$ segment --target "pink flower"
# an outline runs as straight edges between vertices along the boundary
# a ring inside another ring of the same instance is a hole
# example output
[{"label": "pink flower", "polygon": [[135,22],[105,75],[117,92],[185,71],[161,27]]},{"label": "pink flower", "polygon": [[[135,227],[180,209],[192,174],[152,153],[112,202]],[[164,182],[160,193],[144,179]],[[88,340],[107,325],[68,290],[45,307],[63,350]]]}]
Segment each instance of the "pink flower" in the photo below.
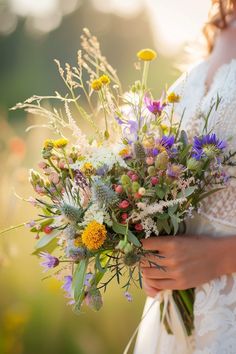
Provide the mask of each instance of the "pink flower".
[{"label": "pink flower", "polygon": [[138,176],[136,174],[132,174],[131,179],[133,181],[137,181],[138,180]]},{"label": "pink flower", "polygon": [[147,108],[150,112],[156,115],[160,115],[166,104],[161,102],[161,100],[157,101],[158,100],[153,100],[149,97],[146,94],[144,100]]},{"label": "pink flower", "polygon": [[124,209],[128,208],[130,204],[127,200],[124,200],[119,203],[119,208]]},{"label": "pink flower", "polygon": [[40,161],[38,164],[39,168],[44,169],[48,166],[47,165],[44,161]]},{"label": "pink flower", "polygon": [[133,171],[129,171],[128,170],[127,175],[131,178],[134,173]]},{"label": "pink flower", "polygon": [[53,182],[54,184],[58,184],[60,180],[59,177],[59,176],[56,172],[52,172],[48,177],[49,181]]}]

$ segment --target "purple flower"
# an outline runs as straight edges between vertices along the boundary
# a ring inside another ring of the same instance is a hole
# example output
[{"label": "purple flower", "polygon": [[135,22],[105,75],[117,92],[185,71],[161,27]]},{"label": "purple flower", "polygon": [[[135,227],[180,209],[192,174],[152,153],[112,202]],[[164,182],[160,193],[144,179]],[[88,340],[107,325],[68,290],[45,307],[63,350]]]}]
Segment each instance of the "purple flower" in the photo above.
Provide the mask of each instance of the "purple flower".
[{"label": "purple flower", "polygon": [[182,165],[174,164],[168,164],[168,167],[166,173],[168,177],[175,178],[179,178],[181,175],[183,171],[183,167]]},{"label": "purple flower", "polygon": [[145,103],[148,110],[155,115],[159,115],[163,112],[162,111],[166,105],[166,104],[161,102],[161,100],[157,101],[158,100],[152,100],[149,96],[145,95],[144,100]]},{"label": "purple flower", "polygon": [[212,133],[213,134],[208,134],[201,137],[194,137],[193,150],[192,156],[197,160],[199,160],[202,158],[207,157],[211,158],[215,157],[222,152],[222,151],[226,146],[227,145],[225,141],[217,139],[216,134]]},{"label": "purple flower", "polygon": [[45,272],[48,269],[55,268],[60,263],[59,259],[46,252],[40,252],[39,254],[43,259],[44,257],[44,263],[43,261],[40,265],[46,268]]},{"label": "purple flower", "polygon": [[175,142],[175,137],[172,135],[169,136],[163,135],[161,139],[156,139],[156,146],[152,151],[153,156],[157,156],[158,154],[164,150],[167,150],[169,153],[171,149]]},{"label": "purple flower", "polygon": [[84,285],[88,287],[90,287],[91,283],[90,285],[90,279],[94,278],[93,277],[93,274],[91,273],[87,273],[85,276]]},{"label": "purple flower", "polygon": [[72,288],[72,281],[73,277],[70,275],[66,276],[64,276],[64,283],[62,287],[62,289],[63,289],[67,292],[69,296],[71,296]]},{"label": "purple flower", "polygon": [[130,303],[133,299],[131,294],[127,291],[124,293],[124,295],[127,299]]},{"label": "purple flower", "polygon": [[103,166],[97,168],[96,173],[97,175],[102,176],[103,176],[108,172],[109,168],[107,164],[106,164],[102,165]]},{"label": "purple flower", "polygon": [[83,188],[88,187],[88,183],[86,178],[82,172],[78,169],[76,170],[75,171],[75,175],[74,179],[77,186],[78,185],[80,188],[85,189]]}]

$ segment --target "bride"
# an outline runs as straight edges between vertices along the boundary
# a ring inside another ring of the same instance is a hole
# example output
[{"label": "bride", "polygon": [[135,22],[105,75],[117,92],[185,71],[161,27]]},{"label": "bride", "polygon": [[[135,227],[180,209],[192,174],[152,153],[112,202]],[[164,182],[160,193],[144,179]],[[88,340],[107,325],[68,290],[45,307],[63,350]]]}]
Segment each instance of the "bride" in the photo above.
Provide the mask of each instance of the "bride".
[{"label": "bride", "polygon": [[[147,261],[142,263],[142,269],[144,280],[144,290],[148,297],[144,310],[145,316],[141,322],[134,352],[138,354],[236,354],[236,183],[232,177],[227,188],[215,194],[204,202],[199,214],[187,222],[187,236],[165,236],[156,238],[152,237],[143,240],[143,247],[148,250],[157,250],[165,257],[159,261],[166,268],[166,273],[150,266]],[[188,73],[183,75],[176,83],[173,90],[182,97],[181,102],[177,104],[176,111],[180,114],[186,109],[183,121],[183,127],[192,136],[200,132],[204,122],[202,116],[209,108],[218,95],[222,99],[219,108],[210,115],[208,126],[209,130],[215,132],[220,139],[229,139],[228,149],[236,150],[236,0],[212,0],[212,10],[216,10],[214,14],[209,16],[209,21],[205,26],[204,31],[208,44],[209,56]],[[159,301],[168,289],[186,289],[195,287],[194,322],[195,329],[193,335],[187,339],[187,344],[183,345],[177,333],[167,334],[165,327],[160,325]],[[230,174],[236,176],[236,167],[231,167]],[[158,300],[153,304],[153,297]]]}]

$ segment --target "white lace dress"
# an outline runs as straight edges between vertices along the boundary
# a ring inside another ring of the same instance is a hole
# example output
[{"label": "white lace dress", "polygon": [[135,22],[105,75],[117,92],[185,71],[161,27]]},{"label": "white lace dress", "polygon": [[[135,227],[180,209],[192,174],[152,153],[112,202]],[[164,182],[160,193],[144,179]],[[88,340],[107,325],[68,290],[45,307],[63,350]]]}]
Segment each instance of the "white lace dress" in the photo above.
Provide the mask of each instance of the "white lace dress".
[{"label": "white lace dress", "polygon": [[[195,330],[186,347],[179,342],[175,335],[169,335],[162,329],[160,333],[159,301],[157,301],[143,320],[140,327],[134,352],[136,354],[236,354],[236,272],[235,274],[220,277],[202,285],[196,288],[196,297],[194,306],[195,324]],[[209,61],[204,61],[179,79],[173,87],[174,91],[182,96],[182,100],[177,106],[177,111],[180,115],[185,107],[186,111],[183,120],[183,127],[192,135],[197,134],[204,123],[201,114],[208,111],[217,94],[222,98],[218,111],[211,114],[208,124],[208,129],[214,131],[220,139],[231,139],[228,145],[228,149],[236,150],[236,58],[229,63],[222,66],[217,70],[211,86],[207,93],[205,83],[209,65]],[[218,236],[225,236],[236,235],[236,184],[233,178],[231,184],[224,190],[207,199],[204,204],[200,215],[189,221],[187,226],[189,233]],[[152,298],[147,298],[144,313],[150,305]],[[232,167],[230,173],[236,176],[236,168]]]}]

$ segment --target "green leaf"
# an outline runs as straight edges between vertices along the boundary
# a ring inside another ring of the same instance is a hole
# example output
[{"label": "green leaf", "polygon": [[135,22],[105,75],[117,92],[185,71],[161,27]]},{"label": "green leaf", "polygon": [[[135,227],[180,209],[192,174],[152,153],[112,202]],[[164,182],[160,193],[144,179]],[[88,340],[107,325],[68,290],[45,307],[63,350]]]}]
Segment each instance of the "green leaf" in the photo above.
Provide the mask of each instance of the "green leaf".
[{"label": "green leaf", "polygon": [[50,243],[51,243],[51,241],[55,239],[61,232],[61,230],[56,230],[58,229],[54,230],[49,234],[47,234],[41,237],[38,241],[34,246],[35,249],[37,250],[43,248]]},{"label": "green leaf", "polygon": [[52,253],[58,246],[58,242],[57,238],[53,238],[49,243],[42,247],[37,249],[33,252],[32,251],[32,255],[37,255],[35,256],[39,255],[39,253],[44,251],[45,253],[45,251],[49,253]]},{"label": "green leaf", "polygon": [[168,234],[170,234],[171,230],[170,226],[167,220],[157,220],[156,224],[157,226],[157,228],[158,230],[160,234],[164,228],[164,231]]},{"label": "green leaf", "polygon": [[79,264],[77,266],[73,275],[72,287],[74,295],[74,298],[76,302],[76,309],[79,310],[81,305],[84,298],[84,284],[86,272],[88,264],[88,259],[83,259],[85,260],[81,260]]},{"label": "green leaf", "polygon": [[174,215],[170,215],[171,219],[171,222],[173,226],[174,230],[174,235],[176,235],[178,231],[179,227],[179,224],[181,220],[176,216]]},{"label": "green leaf", "polygon": [[136,246],[139,247],[141,246],[141,244],[135,235],[129,230],[127,230],[127,227],[123,225],[113,221],[113,223],[112,227],[114,232],[118,234],[124,235],[128,234],[127,235],[128,240]]},{"label": "green leaf", "polygon": [[186,188],[183,192],[179,192],[177,196],[177,198],[188,197],[192,194],[193,194],[197,187],[198,186],[193,186]]},{"label": "green leaf", "polygon": [[164,195],[165,197],[166,192],[167,191],[163,188],[159,186],[156,188],[156,193],[159,198],[162,199],[163,199]]},{"label": "green leaf", "polygon": [[171,215],[175,215],[173,214],[177,211],[178,207],[178,204],[173,205],[175,206],[168,207],[168,214]]},{"label": "green leaf", "polygon": [[169,218],[169,214],[167,213],[161,213],[163,214],[158,214],[158,219],[163,220],[167,220]]},{"label": "green leaf", "polygon": [[200,201],[214,193],[223,189],[225,189],[225,187],[220,187],[216,188],[204,193],[199,197],[198,201]]},{"label": "green leaf", "polygon": [[107,269],[105,266],[103,269],[101,262],[100,263],[100,258],[101,254],[99,253],[97,253],[95,257],[95,263],[96,267],[100,273],[105,273]]}]

